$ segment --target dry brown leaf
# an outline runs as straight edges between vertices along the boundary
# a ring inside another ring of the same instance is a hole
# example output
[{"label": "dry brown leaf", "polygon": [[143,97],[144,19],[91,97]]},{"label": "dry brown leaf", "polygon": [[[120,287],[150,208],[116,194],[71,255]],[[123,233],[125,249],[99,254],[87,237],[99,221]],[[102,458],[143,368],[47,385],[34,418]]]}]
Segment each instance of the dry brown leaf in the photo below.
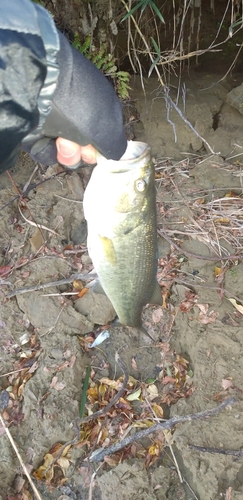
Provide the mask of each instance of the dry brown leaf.
[{"label": "dry brown leaf", "polygon": [[228,224],[230,221],[231,220],[227,217],[221,217],[216,219],[213,221],[217,224]]},{"label": "dry brown leaf", "polygon": [[233,494],[232,496],[233,490],[232,486],[231,488],[230,486],[226,491],[225,499],[228,500],[233,500]]},{"label": "dry brown leaf", "polygon": [[33,496],[32,495],[29,491],[24,488],[22,492],[22,500],[33,500]]},{"label": "dry brown leaf", "polygon": [[234,385],[233,384],[233,383],[231,378],[227,379],[222,379],[222,386],[224,390],[226,390]]},{"label": "dry brown leaf", "polygon": [[49,483],[53,478],[54,474],[53,467],[51,467],[52,461],[53,463],[53,455],[52,455],[49,453],[47,453],[44,458],[44,464],[40,466],[37,470],[33,472],[33,476],[39,481],[43,479],[46,479]]},{"label": "dry brown leaf", "polygon": [[207,324],[215,322],[217,318],[219,315],[219,313],[212,310],[213,311],[208,312],[209,308],[209,305],[207,304],[195,304],[199,309],[200,311],[198,317],[199,321],[203,324]]},{"label": "dry brown leaf", "polygon": [[168,376],[166,376],[161,380],[163,381],[161,381],[163,385],[165,385],[169,383],[173,384],[176,383],[176,379],[172,377]]},{"label": "dry brown leaf", "polygon": [[111,456],[107,455],[104,458],[104,460],[105,462],[109,464],[108,465],[112,467],[116,467],[121,461],[122,457],[122,453],[115,453],[117,454],[109,455]]},{"label": "dry brown leaf", "polygon": [[148,395],[148,399],[151,401],[156,398],[158,397],[158,389],[155,384],[150,384],[147,388]]},{"label": "dry brown leaf", "polygon": [[68,469],[70,465],[70,461],[65,457],[60,457],[60,459],[58,459],[56,463],[59,465],[62,471],[64,477],[65,477]]},{"label": "dry brown leaf", "polygon": [[156,416],[156,417],[161,418],[163,418],[163,411],[162,407],[157,404],[158,403],[153,403],[152,406],[154,412]]},{"label": "dry brown leaf", "polygon": [[50,388],[53,388],[57,382],[58,381],[58,377],[56,376],[54,376],[50,384]]},{"label": "dry brown leaf", "polygon": [[83,289],[83,285],[82,281],[81,281],[74,279],[72,284],[74,289],[78,291],[79,289],[79,291]]},{"label": "dry brown leaf", "polygon": [[154,323],[158,323],[160,322],[162,317],[163,317],[163,312],[162,307],[155,309],[152,314],[152,319]]},{"label": "dry brown leaf", "polygon": [[137,370],[137,364],[134,357],[132,357],[131,361],[131,365],[134,370]]},{"label": "dry brown leaf", "polygon": [[222,268],[215,266],[214,269],[214,275],[217,277],[221,274],[222,270]]},{"label": "dry brown leaf", "polygon": [[54,385],[54,389],[58,391],[62,391],[66,386],[65,382],[61,381],[59,382],[58,382]]}]

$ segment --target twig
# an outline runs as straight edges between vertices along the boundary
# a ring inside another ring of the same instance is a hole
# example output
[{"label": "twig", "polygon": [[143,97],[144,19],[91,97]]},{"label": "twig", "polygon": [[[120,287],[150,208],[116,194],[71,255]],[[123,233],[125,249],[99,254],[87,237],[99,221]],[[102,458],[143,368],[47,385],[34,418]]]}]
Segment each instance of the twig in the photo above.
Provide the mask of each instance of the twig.
[{"label": "twig", "polygon": [[42,500],[42,499],[25,465],[20,454],[16,445],[9,430],[6,426],[2,417],[0,413],[0,421],[13,448],[21,465],[24,472],[37,499],[38,500]]},{"label": "twig", "polygon": [[228,406],[233,404],[236,402],[235,398],[231,397],[213,409],[203,411],[196,413],[183,416],[175,416],[168,420],[164,422],[158,423],[151,427],[147,429],[137,432],[133,435],[124,439],[118,443],[114,444],[107,448],[95,451],[87,460],[91,462],[101,462],[106,455],[110,455],[129,445],[133,442],[143,438],[155,432],[167,429],[171,429],[176,425],[186,422],[208,417],[218,414],[221,410]]},{"label": "twig", "polygon": [[31,225],[38,228],[38,229],[42,229],[47,231],[59,237],[61,236],[53,230],[41,224],[37,223],[34,222],[26,218],[21,210],[20,205],[18,205],[18,208],[21,215],[26,222]]},{"label": "twig", "polygon": [[177,250],[186,255],[201,260],[203,260],[215,262],[221,260],[219,261],[238,260],[243,259],[243,255],[241,254],[236,255],[238,254],[236,253],[231,255],[225,256],[214,256],[216,257],[210,256],[204,256],[199,254],[195,254],[191,252],[189,252],[183,249],[178,245],[170,238],[169,237],[164,230],[158,229],[157,231],[159,235],[163,237],[170,245],[174,246]]},{"label": "twig", "polygon": [[184,477],[183,478],[183,484],[184,482],[192,494],[195,500],[199,500],[198,496],[196,496],[196,495],[192,489],[190,485]]},{"label": "twig", "polygon": [[63,168],[63,171],[57,173],[33,185],[28,186],[28,188],[26,189],[24,188],[22,192],[23,193],[19,193],[15,196],[7,203],[4,205],[0,207],[0,211],[12,204],[13,202],[24,195],[25,195],[30,191],[35,189],[42,184],[54,179],[60,175],[66,173],[66,172]]},{"label": "twig", "polygon": [[242,301],[243,300],[236,296],[228,290],[227,289],[211,285],[199,283],[188,282],[184,280],[179,280],[181,279],[174,278],[174,282],[179,284],[183,284],[189,287],[194,290],[196,288],[204,288],[218,291],[223,292],[227,295],[228,295],[232,298],[234,298],[237,302],[241,303]]},{"label": "twig", "polygon": [[233,450],[221,449],[210,447],[203,447],[195,445],[190,445],[189,443],[188,448],[191,449],[203,452],[219,454],[235,456],[236,457],[242,457],[243,455],[243,448],[241,448],[238,450]]},{"label": "twig", "polygon": [[39,291],[50,287],[62,286],[60,285],[70,284],[75,280],[81,280],[88,281],[89,279],[93,279],[97,277],[97,275],[95,272],[91,271],[91,272],[86,274],[80,273],[76,273],[72,274],[70,278],[65,278],[61,280],[35,285],[15,290],[7,295],[7,298],[11,298],[17,295],[23,294],[35,291]]}]

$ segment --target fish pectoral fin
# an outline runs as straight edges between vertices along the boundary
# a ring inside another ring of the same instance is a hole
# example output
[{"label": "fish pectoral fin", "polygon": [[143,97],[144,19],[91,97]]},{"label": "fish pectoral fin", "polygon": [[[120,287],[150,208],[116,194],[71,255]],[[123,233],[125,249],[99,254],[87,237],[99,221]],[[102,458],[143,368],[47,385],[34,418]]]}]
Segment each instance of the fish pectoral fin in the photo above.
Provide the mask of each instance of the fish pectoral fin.
[{"label": "fish pectoral fin", "polygon": [[162,299],[162,295],[160,287],[157,281],[156,280],[154,288],[149,301],[150,304],[158,305],[162,306],[163,301]]},{"label": "fish pectoral fin", "polygon": [[100,242],[101,242],[105,259],[112,265],[115,265],[117,260],[116,258],[116,254],[115,249],[113,243],[111,239],[107,237],[99,235]]},{"label": "fish pectoral fin", "polygon": [[92,286],[92,291],[96,293],[106,295],[106,294],[99,280],[95,280],[94,284]]}]

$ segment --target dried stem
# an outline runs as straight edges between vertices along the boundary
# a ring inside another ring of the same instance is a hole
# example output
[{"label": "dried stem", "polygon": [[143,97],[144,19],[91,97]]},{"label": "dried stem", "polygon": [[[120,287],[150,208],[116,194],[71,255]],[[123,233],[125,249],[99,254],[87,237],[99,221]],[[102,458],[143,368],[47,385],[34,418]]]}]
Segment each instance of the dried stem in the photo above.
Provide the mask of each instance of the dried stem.
[{"label": "dried stem", "polygon": [[235,403],[237,401],[232,397],[230,397],[214,409],[202,411],[197,413],[183,416],[175,416],[168,420],[163,422],[158,423],[151,427],[147,429],[137,432],[133,435],[124,439],[118,443],[114,444],[107,448],[94,452],[87,460],[91,462],[99,462],[103,460],[105,456],[110,455],[133,443],[133,442],[148,436],[153,433],[159,431],[172,428],[181,423],[187,422],[191,422],[191,421],[209,417],[217,414],[225,408]]}]

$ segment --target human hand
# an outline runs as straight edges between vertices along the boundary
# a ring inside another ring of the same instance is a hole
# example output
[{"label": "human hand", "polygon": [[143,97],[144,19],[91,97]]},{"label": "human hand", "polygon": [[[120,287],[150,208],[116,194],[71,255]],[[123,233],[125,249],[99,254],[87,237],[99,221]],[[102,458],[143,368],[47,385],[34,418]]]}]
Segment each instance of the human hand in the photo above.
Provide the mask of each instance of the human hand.
[{"label": "human hand", "polygon": [[[87,59],[79,52],[72,47],[63,35],[59,32],[60,44],[60,51],[58,55],[58,63],[60,71],[56,90],[51,104],[52,108],[44,123],[40,134],[35,137],[27,138],[23,141],[23,149],[29,152],[35,160],[47,165],[54,164],[57,160],[62,164],[72,168],[77,167],[81,159],[88,163],[95,163],[95,151],[99,151],[104,156],[109,159],[119,160],[126,150],[127,142],[123,126],[122,108],[112,86],[101,72]],[[62,146],[66,151],[60,151]]]},{"label": "human hand", "polygon": [[59,163],[66,166],[70,168],[75,168],[80,162],[82,160],[87,163],[92,164],[96,163],[96,151],[92,145],[83,146],[79,146],[79,145],[75,143],[59,137],[56,141],[57,153],[57,159]]}]

